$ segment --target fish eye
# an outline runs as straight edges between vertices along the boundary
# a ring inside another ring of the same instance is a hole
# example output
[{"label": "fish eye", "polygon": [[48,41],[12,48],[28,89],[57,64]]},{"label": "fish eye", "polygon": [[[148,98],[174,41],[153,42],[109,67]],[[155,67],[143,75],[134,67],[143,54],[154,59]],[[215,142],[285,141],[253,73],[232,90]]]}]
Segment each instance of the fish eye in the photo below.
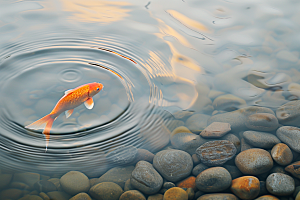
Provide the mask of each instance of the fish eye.
[{"label": "fish eye", "polygon": [[99,88],[96,89],[99,90]]}]

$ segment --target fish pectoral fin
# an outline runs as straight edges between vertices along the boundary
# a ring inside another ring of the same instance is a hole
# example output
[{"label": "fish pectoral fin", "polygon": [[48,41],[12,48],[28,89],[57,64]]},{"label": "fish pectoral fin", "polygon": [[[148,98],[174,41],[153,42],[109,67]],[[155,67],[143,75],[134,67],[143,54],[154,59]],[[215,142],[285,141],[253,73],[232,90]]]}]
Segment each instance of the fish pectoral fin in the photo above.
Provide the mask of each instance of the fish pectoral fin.
[{"label": "fish pectoral fin", "polygon": [[73,91],[73,89],[70,89],[65,91],[65,95],[66,95]]},{"label": "fish pectoral fin", "polygon": [[89,98],[84,102],[84,106],[85,105],[87,109],[92,109],[94,105],[93,99],[91,97]]},{"label": "fish pectoral fin", "polygon": [[69,118],[72,114],[74,110],[75,109],[73,109],[65,111],[66,118]]}]

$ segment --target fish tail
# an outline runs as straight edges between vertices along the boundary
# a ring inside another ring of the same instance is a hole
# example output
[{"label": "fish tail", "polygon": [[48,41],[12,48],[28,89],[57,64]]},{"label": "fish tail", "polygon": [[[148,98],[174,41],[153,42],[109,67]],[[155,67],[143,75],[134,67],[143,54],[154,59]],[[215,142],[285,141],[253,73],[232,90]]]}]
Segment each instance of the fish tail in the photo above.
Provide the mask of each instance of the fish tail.
[{"label": "fish tail", "polygon": [[43,132],[44,135],[46,139],[46,152],[49,143],[50,135],[50,131],[52,126],[55,119],[52,114],[49,114],[31,124],[26,126],[25,128],[37,130],[35,129],[44,129]]}]

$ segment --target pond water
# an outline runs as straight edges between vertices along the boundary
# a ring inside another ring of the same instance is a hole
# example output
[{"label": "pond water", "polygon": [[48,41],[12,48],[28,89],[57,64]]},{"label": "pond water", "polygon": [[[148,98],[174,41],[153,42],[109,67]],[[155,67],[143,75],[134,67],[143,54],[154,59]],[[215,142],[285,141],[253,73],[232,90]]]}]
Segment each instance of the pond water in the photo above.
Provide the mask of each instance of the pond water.
[{"label": "pond water", "polygon": [[[30,0],[16,1],[0,1],[0,153],[2,177],[10,177],[6,183],[0,184],[0,198],[18,199],[34,190],[28,182],[22,181],[31,187],[25,189],[12,183],[22,182],[20,178],[12,178],[14,174],[28,172],[50,178],[59,178],[68,171],[81,171],[91,179],[98,178],[108,170],[117,166],[127,166],[123,162],[130,157],[132,149],[145,149],[154,154],[164,149],[172,148],[184,150],[182,146],[176,146],[171,139],[175,128],[182,126],[187,127],[180,132],[191,132],[197,135],[214,120],[231,123],[231,134],[246,144],[243,138],[251,145],[251,139],[242,132],[248,130],[269,132],[276,136],[276,129],[282,125],[300,126],[297,109],[300,92],[299,50],[300,36],[300,2],[295,0],[282,1],[274,0],[252,1],[222,0],[166,0],[162,1],[154,0],[101,1],[97,0]],[[91,82],[101,82],[105,88],[94,96],[94,108],[90,110],[81,105],[75,109],[71,117],[67,118],[62,113],[54,122],[47,152],[45,152],[45,139],[41,130],[26,130],[25,126],[50,113],[65,91]],[[269,110],[260,113],[270,113],[271,119],[279,122],[270,125],[263,121],[255,128],[240,129],[236,124],[241,117],[234,118],[232,123],[224,117],[226,113],[246,112],[259,113],[261,111],[248,111],[247,105]],[[277,130],[277,137],[291,148],[294,154],[293,162],[300,151],[284,138],[279,136]],[[22,191],[18,197],[7,197],[5,191],[14,188]],[[290,108],[277,108],[291,101],[296,103]],[[253,147],[271,150],[273,146],[264,148],[254,142]],[[298,141],[299,135],[290,140]],[[295,174],[296,186],[300,185]],[[109,154],[118,148],[117,153]],[[275,128],[256,128],[270,126]],[[221,119],[214,119],[219,115]],[[190,141],[185,138],[181,141]],[[292,195],[287,193],[282,196]]]}]

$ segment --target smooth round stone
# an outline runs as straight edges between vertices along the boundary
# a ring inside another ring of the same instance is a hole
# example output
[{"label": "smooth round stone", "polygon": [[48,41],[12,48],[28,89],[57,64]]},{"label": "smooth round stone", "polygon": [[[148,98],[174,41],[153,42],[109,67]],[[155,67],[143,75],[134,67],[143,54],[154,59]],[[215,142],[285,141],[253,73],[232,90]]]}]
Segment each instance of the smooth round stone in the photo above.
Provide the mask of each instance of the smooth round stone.
[{"label": "smooth round stone", "polygon": [[291,101],[279,107],[276,112],[276,116],[278,119],[280,124],[292,126],[299,126],[300,114],[299,109],[300,111],[300,100],[294,100],[296,101]]},{"label": "smooth round stone", "polygon": [[188,128],[184,126],[179,126],[181,127],[178,127],[172,131],[171,136],[172,137],[177,134],[180,133],[192,133]]},{"label": "smooth round stone", "polygon": [[51,191],[53,192],[48,192],[47,194],[50,198],[50,200],[68,200],[72,197],[70,195],[64,192],[60,191]]},{"label": "smooth round stone", "polygon": [[192,173],[194,176],[198,176],[201,172],[207,169],[208,169],[208,167],[201,163],[197,165],[193,168]]},{"label": "smooth round stone", "polygon": [[125,184],[125,182],[129,179],[130,179],[133,169],[134,171],[134,166],[129,166],[125,167],[116,167],[111,169],[104,174],[98,179],[97,183],[106,182],[113,182],[117,184],[122,188],[124,188]]},{"label": "smooth round stone", "polygon": [[86,193],[80,193],[76,195],[71,198],[70,200],[92,200],[90,196]]},{"label": "smooth round stone", "polygon": [[201,114],[195,114],[188,118],[185,124],[188,129],[192,132],[195,133],[199,133],[203,130],[204,130],[207,125],[207,121],[210,117],[209,115]]},{"label": "smooth round stone", "polygon": [[257,148],[253,148],[255,149],[250,149],[243,151],[236,156],[235,161],[236,166],[237,166],[242,173],[247,174],[255,175],[262,174],[270,170],[273,166],[273,160],[269,152],[265,150]]},{"label": "smooth round stone", "polygon": [[230,134],[227,134],[224,136],[218,139],[225,140],[227,140],[233,143],[237,150],[237,153],[241,151],[241,142],[240,140],[236,135],[232,134],[228,133]]},{"label": "smooth round stone", "polygon": [[279,139],[286,144],[292,149],[297,152],[300,153],[300,142],[299,144],[300,138],[300,128],[295,127],[291,126],[283,126],[278,129],[277,128],[276,134]]},{"label": "smooth round stone", "polygon": [[88,177],[84,174],[78,171],[71,171],[67,173],[60,178],[60,183],[64,191],[71,195],[74,195],[81,192],[86,192],[88,191],[90,187],[90,183]]},{"label": "smooth round stone", "polygon": [[295,177],[300,179],[300,161],[296,161],[298,162],[295,162],[289,165],[285,168],[286,171],[290,173]]},{"label": "smooth round stone", "polygon": [[244,176],[233,180],[232,182],[231,189],[232,192],[239,197],[239,198],[248,200],[253,199],[258,196],[260,189],[260,183],[258,179],[256,177],[252,176]]},{"label": "smooth round stone", "polygon": [[173,182],[165,182],[163,185],[164,190],[165,189],[169,189],[176,186]]},{"label": "smooth round stone", "polygon": [[203,138],[219,138],[223,136],[231,130],[230,124],[229,123],[217,122],[213,122],[203,130],[200,134]]},{"label": "smooth round stone", "polygon": [[0,193],[0,198],[1,200],[4,199],[2,200],[11,199],[17,199],[21,197],[23,193],[23,191],[19,189],[4,189],[6,190],[2,190]]},{"label": "smooth round stone", "polygon": [[252,131],[245,131],[243,134],[243,136],[246,142],[252,146],[261,148],[268,149],[272,148],[273,146],[281,142],[274,134],[264,132]]},{"label": "smooth round stone", "polygon": [[204,164],[208,166],[218,166],[222,165],[227,161],[233,158],[236,153],[236,149],[233,143],[230,142],[226,140],[217,140],[213,141],[207,142],[198,148],[197,147],[196,153],[198,157],[201,161]]},{"label": "smooth round stone", "polygon": [[152,195],[148,196],[148,199],[146,200],[163,200],[163,195],[161,194],[154,194],[156,195]]},{"label": "smooth round stone", "polygon": [[33,188],[34,183],[35,183],[40,180],[40,174],[36,173],[26,172],[22,173],[16,173],[14,174],[12,182],[22,182],[26,184],[31,188]]},{"label": "smooth round stone", "polygon": [[168,189],[164,194],[163,200],[188,200],[188,195],[186,191],[178,187],[175,187]]},{"label": "smooth round stone", "polygon": [[199,197],[197,200],[238,200],[238,199],[235,195],[226,193],[219,193],[215,194],[205,194]]},{"label": "smooth round stone", "polygon": [[246,142],[244,138],[241,138],[241,151],[243,151],[254,148],[254,147]]},{"label": "smooth round stone", "polygon": [[280,196],[285,196],[289,195],[293,193],[295,189],[295,183],[293,178],[288,175],[280,173],[273,173],[269,175],[266,181],[266,186],[268,191],[272,194]]},{"label": "smooth round stone", "polygon": [[133,162],[136,157],[138,153],[138,152],[137,148],[131,145],[126,146],[122,145],[112,150],[114,151],[109,152],[106,156],[107,160],[112,163],[118,165],[126,165],[132,162]]},{"label": "smooth round stone", "polygon": [[262,195],[264,196],[259,196],[261,197],[254,199],[257,200],[280,200],[276,197],[271,195]]},{"label": "smooth round stone", "polygon": [[34,195],[27,195],[23,197],[17,200],[43,200],[40,196]]},{"label": "smooth round stone", "polygon": [[180,150],[164,150],[157,153],[154,158],[153,163],[154,168],[166,179],[169,181],[174,182],[181,180],[185,178],[190,175],[191,172],[193,167],[193,162],[191,157],[190,154]]},{"label": "smooth round stone", "polygon": [[130,179],[129,179],[125,182],[124,191],[132,190],[136,189],[131,185]]},{"label": "smooth round stone", "polygon": [[274,161],[280,165],[287,165],[291,163],[293,159],[293,154],[291,150],[287,145],[283,143],[279,143],[274,146],[271,151],[272,159],[273,157]]},{"label": "smooth round stone", "polygon": [[11,188],[21,189],[26,190],[30,190],[30,188],[27,184],[19,182],[13,182],[8,186]]},{"label": "smooth round stone", "polygon": [[196,182],[196,177],[192,176],[189,177],[177,183],[176,186],[182,188],[193,188],[191,189],[195,190],[197,189],[196,186],[195,180]]},{"label": "smooth round stone", "polygon": [[207,169],[202,172],[197,176],[196,181],[196,186],[200,191],[207,192],[220,192],[230,187],[232,179],[230,174],[225,168],[221,167],[214,167]]},{"label": "smooth round stone", "polygon": [[108,182],[104,182],[94,185],[89,191],[89,193],[94,199],[99,200],[119,200],[119,199],[123,192],[122,188],[117,184],[116,183]]},{"label": "smooth round stone", "polygon": [[193,153],[192,158],[194,165],[200,164],[201,161],[200,160],[195,153],[194,155]]},{"label": "smooth round stone", "polygon": [[132,173],[130,180],[131,185],[140,191],[146,194],[154,194],[158,192],[162,186],[163,182],[163,180],[159,173],[153,168],[152,164],[145,161],[141,161],[137,163],[135,168]]},{"label": "smooth round stone", "polygon": [[254,130],[261,131],[272,131],[277,129],[279,125],[278,122],[277,118],[272,114],[266,113],[258,113],[248,116],[248,119],[245,124],[247,128]]},{"label": "smooth round stone", "polygon": [[136,149],[138,150],[137,155],[133,162],[135,164],[140,161],[146,161],[151,163],[153,162],[154,154],[147,150],[143,149]]},{"label": "smooth round stone", "polygon": [[145,196],[142,193],[137,190],[130,190],[125,192],[120,196],[119,200],[146,200]]},{"label": "smooth round stone", "polygon": [[[180,120],[172,120],[168,123],[167,127],[173,134],[173,131],[179,127],[184,126],[184,122]],[[171,135],[172,137],[172,134]]]},{"label": "smooth round stone", "polygon": [[213,106],[215,110],[219,110],[232,111],[237,109],[241,107],[241,106],[245,106],[246,104],[245,100],[244,100],[240,98],[230,94],[225,94],[227,95],[222,95],[217,97],[213,102]]},{"label": "smooth round stone", "polygon": [[57,190],[56,186],[52,182],[44,180],[43,180],[36,182],[34,185],[35,190],[37,190],[39,192],[44,192],[46,193],[51,191],[55,191]]},{"label": "smooth round stone", "polygon": [[204,139],[198,135],[190,133],[178,133],[171,138],[171,143],[174,148],[182,150],[192,155],[193,154],[194,154],[197,148],[206,142],[208,141]]}]

